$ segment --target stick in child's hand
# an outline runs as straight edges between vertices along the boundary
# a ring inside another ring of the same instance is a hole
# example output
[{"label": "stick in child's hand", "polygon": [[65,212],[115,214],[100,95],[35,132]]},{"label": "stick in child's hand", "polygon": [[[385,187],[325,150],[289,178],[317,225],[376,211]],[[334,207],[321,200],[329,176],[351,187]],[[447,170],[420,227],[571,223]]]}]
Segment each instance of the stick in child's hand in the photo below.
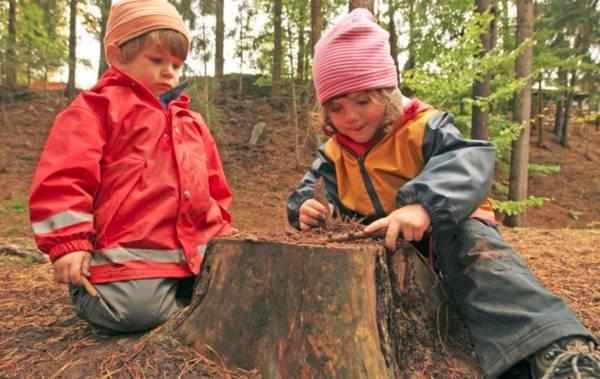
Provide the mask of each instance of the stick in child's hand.
[{"label": "stick in child's hand", "polygon": [[86,291],[90,296],[96,300],[100,300],[100,295],[97,291],[96,289],[89,281],[86,276],[85,278],[82,274],[81,279],[82,284]]},{"label": "stick in child's hand", "polygon": [[315,185],[315,189],[313,198],[323,205],[326,210],[325,218],[321,220],[321,226],[326,230],[331,224],[332,218],[330,213],[329,204],[326,193],[323,177],[319,177]]}]

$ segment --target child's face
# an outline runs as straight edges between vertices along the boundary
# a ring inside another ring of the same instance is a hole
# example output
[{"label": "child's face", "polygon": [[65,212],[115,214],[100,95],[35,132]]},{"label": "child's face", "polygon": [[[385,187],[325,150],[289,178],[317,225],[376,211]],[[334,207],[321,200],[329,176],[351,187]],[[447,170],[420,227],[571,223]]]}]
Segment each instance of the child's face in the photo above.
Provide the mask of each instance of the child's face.
[{"label": "child's face", "polygon": [[116,63],[117,67],[142,84],[157,96],[165,92],[178,85],[182,66],[184,62],[178,57],[171,55],[168,49],[165,49],[155,43],[148,43],[137,56],[127,63]]},{"label": "child's face", "polygon": [[325,106],[326,113],[331,122],[338,132],[343,134],[355,141],[361,143],[365,143],[371,140],[382,125],[385,114],[385,106],[382,101],[378,101],[368,91],[353,93],[329,100]]}]

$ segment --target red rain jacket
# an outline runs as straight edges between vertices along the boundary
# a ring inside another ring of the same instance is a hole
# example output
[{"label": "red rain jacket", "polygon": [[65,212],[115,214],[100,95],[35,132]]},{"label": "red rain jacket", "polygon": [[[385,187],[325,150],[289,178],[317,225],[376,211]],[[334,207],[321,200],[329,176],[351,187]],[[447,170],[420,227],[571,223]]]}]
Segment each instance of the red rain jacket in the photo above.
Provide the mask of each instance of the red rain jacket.
[{"label": "red rain jacket", "polygon": [[215,142],[200,115],[188,109],[189,99],[184,95],[169,104],[166,110],[150,91],[116,68],[110,68],[92,89],[81,93],[55,120],[35,173],[30,198],[30,217],[35,239],[40,249],[48,254],[52,261],[73,251],[86,250],[92,252],[91,281],[97,283],[146,278],[179,278],[199,273],[206,244],[212,238],[230,232],[231,218],[227,210],[232,199],[225,177]]}]

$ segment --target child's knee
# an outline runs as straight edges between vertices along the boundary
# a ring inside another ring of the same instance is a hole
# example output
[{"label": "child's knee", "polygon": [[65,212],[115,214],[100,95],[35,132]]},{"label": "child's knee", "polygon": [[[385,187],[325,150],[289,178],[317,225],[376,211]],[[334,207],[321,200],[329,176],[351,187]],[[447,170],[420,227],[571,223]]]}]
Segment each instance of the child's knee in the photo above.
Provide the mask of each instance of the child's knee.
[{"label": "child's knee", "polygon": [[138,332],[151,329],[163,323],[174,313],[179,309],[176,299],[177,279],[146,279],[107,283],[95,286],[102,297],[98,301],[77,290],[71,292],[78,316],[96,326],[120,333],[127,333]]}]

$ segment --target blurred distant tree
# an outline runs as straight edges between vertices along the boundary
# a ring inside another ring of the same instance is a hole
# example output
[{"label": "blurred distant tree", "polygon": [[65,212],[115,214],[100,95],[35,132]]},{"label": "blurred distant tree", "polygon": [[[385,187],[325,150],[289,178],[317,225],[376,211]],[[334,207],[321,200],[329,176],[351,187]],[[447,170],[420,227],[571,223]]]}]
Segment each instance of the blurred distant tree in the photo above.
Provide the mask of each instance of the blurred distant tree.
[{"label": "blurred distant tree", "polygon": [[314,53],[314,45],[317,43],[321,36],[322,17],[321,12],[321,0],[311,0],[311,43],[310,41],[311,49],[311,57]]},{"label": "blurred distant tree", "polygon": [[296,78],[301,82],[307,81],[306,75],[308,58],[307,53],[308,49],[306,47],[306,40],[307,8],[307,2],[303,1],[297,1],[293,3],[297,9],[295,21],[297,28],[297,61]]},{"label": "blurred distant tree", "polygon": [[79,0],[79,4],[78,15],[81,16],[82,22],[87,32],[95,37],[99,42],[99,56],[97,77],[99,78],[108,66],[108,64],[105,57],[104,38],[106,31],[106,25],[108,17],[112,4],[112,0]]},{"label": "blurred distant tree", "polygon": [[272,78],[272,91],[271,96],[276,102],[280,101],[282,88],[282,65],[283,61],[282,20],[282,0],[273,0],[273,34],[274,38],[273,49]]},{"label": "blurred distant tree", "polygon": [[254,7],[251,7],[248,0],[241,0],[238,6],[238,13],[235,19],[235,23],[237,26],[237,38],[235,38],[235,53],[238,58],[239,56],[239,72],[238,95],[241,98],[243,94],[243,77],[242,73],[246,63],[246,59],[251,58],[252,44],[252,30],[255,13]]},{"label": "blurred distant tree", "polygon": [[364,8],[368,9],[371,13],[374,13],[374,0],[350,0],[349,3],[349,10],[351,11],[357,8]]},{"label": "blurred distant tree", "polygon": [[390,48],[390,52],[394,62],[396,69],[396,73],[398,80],[399,78],[398,48],[397,33],[395,21],[396,10],[397,8],[396,0],[390,0],[388,6],[388,27]]},{"label": "blurred distant tree", "polygon": [[597,26],[600,22],[600,9],[598,0],[561,1],[557,0],[538,0],[538,14],[536,18],[536,47],[534,61],[534,67],[545,73],[544,82],[556,88],[558,92],[556,96],[556,106],[553,132],[558,135],[562,145],[568,148],[568,126],[571,113],[571,107],[575,92],[582,84],[579,79],[589,73],[599,71],[598,56],[592,53],[600,48],[600,32]]},{"label": "blurred distant tree", "polygon": [[[528,185],[529,144],[530,138],[531,96],[531,81],[527,80],[526,85],[516,94],[514,102],[513,121],[519,123],[522,128],[519,137],[513,142],[511,160],[509,191],[509,201],[523,201],[527,199]],[[533,38],[533,0],[517,0],[517,43],[522,44]],[[515,71],[517,78],[528,78],[532,71],[533,55],[531,43],[523,49],[517,60]],[[525,222],[525,212],[507,216],[504,221],[507,226],[522,226]]]},{"label": "blurred distant tree", "polygon": [[[489,106],[487,102],[482,102],[479,100],[486,99],[491,93],[491,71],[482,73],[482,77],[477,79],[473,85],[473,97],[471,129],[471,138],[476,139],[489,140]],[[489,26],[484,26],[480,38],[482,47],[479,56],[483,57],[491,51],[496,42],[492,40],[493,35],[492,30],[494,21],[490,19]],[[492,0],[476,0],[477,12],[482,15],[488,13],[495,14],[495,9]]]},{"label": "blurred distant tree", "polygon": [[8,33],[6,53],[6,57],[4,66],[5,76],[5,84],[10,88],[16,87],[17,83],[17,59],[16,50],[17,20],[16,13],[17,15],[17,0],[9,0],[8,17]]},{"label": "blurred distant tree", "polygon": [[225,26],[224,17],[224,0],[215,0],[216,37],[215,40],[215,77],[219,77],[223,76],[224,70],[224,53],[223,55],[224,47]]},{"label": "blurred distant tree", "polygon": [[64,2],[57,0],[20,0],[22,12],[21,17],[22,32],[18,43],[23,64],[25,68],[28,86],[34,78],[43,78],[44,88],[50,74],[62,66],[65,62],[66,40],[64,35],[60,34],[65,25],[64,12]]},{"label": "blurred distant tree", "polygon": [[66,97],[70,98],[74,96],[75,92],[77,61],[76,49],[77,45],[77,4],[78,0],[69,0],[69,44],[68,67],[68,79],[64,94]]},{"label": "blurred distant tree", "polygon": [[108,17],[112,4],[112,0],[96,0],[98,7],[100,11],[100,33],[99,37],[100,45],[100,55],[98,67],[98,76],[99,78],[106,69],[107,69],[108,65],[105,55],[104,38],[106,31],[106,25]]},{"label": "blurred distant tree", "polygon": [[[0,15],[3,25],[5,20],[8,27],[4,29],[0,28],[0,49],[4,52],[2,56],[3,84],[13,87],[20,83],[31,85],[34,80],[43,78],[43,84],[47,82],[49,75],[59,68],[65,63],[66,41],[63,34],[65,22],[64,9],[64,1],[58,0],[15,0],[14,4],[17,8],[14,15],[9,3],[7,9],[3,9],[0,4]],[[8,21],[14,16],[14,21]]]}]

